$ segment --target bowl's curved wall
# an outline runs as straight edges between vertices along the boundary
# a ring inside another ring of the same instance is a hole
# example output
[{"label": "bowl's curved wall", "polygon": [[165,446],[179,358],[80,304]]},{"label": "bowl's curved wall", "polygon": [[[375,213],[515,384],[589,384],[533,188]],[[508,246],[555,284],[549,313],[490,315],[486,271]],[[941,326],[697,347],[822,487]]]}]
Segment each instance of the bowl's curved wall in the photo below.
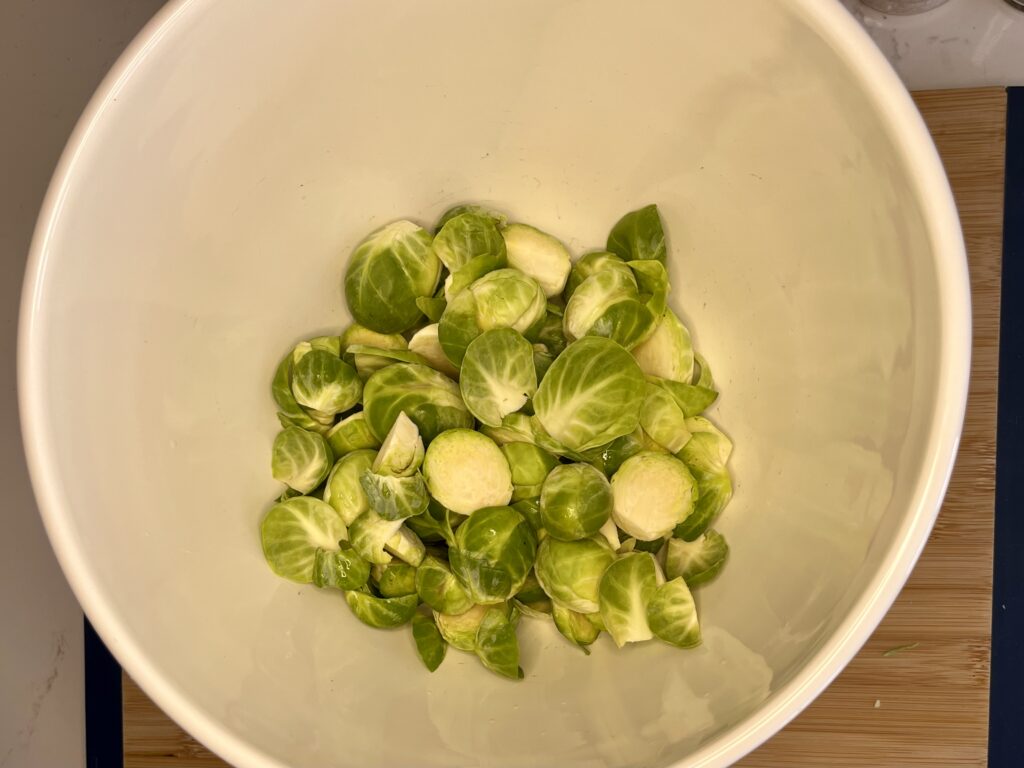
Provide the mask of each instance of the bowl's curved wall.
[{"label": "bowl's curved wall", "polygon": [[[75,589],[113,649],[156,699],[212,746],[240,764],[383,766],[664,765],[694,753],[716,764],[769,735],[835,673],[887,605],[925,539],[954,451],[967,369],[963,261],[948,194],[927,143],[910,166],[908,142],[927,139],[911,114],[890,73],[873,60],[850,64],[848,52],[869,51],[861,39],[837,49],[825,34],[855,34],[808,3],[534,0],[340,3],[224,0],[177,4],[141,44],[85,122],[45,210],[26,296],[22,382],[29,453],[51,536]],[[522,623],[524,682],[504,683],[455,652],[434,676],[421,669],[407,633],[375,633],[358,624],[337,596],[279,581],[262,563],[256,524],[276,490],[267,462],[276,423],[268,391],[273,365],[294,340],[347,322],[338,284],[347,253],[366,231],[397,217],[431,222],[447,206],[463,200],[484,200],[565,239],[576,253],[599,246],[618,214],[657,201],[669,226],[674,305],[690,323],[724,393],[714,415],[735,440],[736,497],[720,524],[732,544],[732,565],[699,596],[707,641],[693,653],[652,645],[617,651],[603,641],[587,659],[535,621]],[[869,95],[868,73],[879,73],[883,97]]]}]

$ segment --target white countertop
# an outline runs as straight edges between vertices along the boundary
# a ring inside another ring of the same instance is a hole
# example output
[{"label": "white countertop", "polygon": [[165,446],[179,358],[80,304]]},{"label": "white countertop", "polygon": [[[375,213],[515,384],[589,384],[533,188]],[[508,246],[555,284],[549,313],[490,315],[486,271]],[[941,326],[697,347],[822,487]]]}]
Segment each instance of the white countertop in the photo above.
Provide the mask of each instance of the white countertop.
[{"label": "white countertop", "polygon": [[[0,125],[0,166],[5,183],[0,189],[0,351],[9,362],[3,372],[0,408],[0,455],[4,469],[5,521],[0,543],[0,693],[0,768],[27,768],[84,765],[82,617],[49,548],[35,506],[21,449],[15,390],[15,337],[21,280],[35,216],[53,168],[76,119],[99,80],[140,27],[164,3],[160,0],[0,0],[0,102],[6,106]],[[1013,10],[1001,0],[952,0],[937,10],[911,17],[887,17],[862,7],[856,0],[842,0],[859,18],[911,89],[1024,84],[1024,13]]]}]

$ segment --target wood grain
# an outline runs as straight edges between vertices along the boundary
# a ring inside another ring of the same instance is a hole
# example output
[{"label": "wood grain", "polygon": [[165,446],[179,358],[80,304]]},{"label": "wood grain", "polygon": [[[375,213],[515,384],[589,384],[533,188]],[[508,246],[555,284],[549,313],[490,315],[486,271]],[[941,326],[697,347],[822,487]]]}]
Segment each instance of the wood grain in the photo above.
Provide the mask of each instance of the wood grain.
[{"label": "wood grain", "polygon": [[[942,155],[957,199],[968,249],[974,305],[974,350],[967,420],[947,500],[919,564],[889,614],[856,658],[824,694],[780,734],[738,764],[746,768],[799,768],[885,766],[984,766],[986,761],[994,503],[995,443],[1006,94],[1002,88],[917,93],[916,98]],[[227,765],[197,743],[163,714],[126,675],[124,679],[124,744],[126,768],[223,768]],[[914,643],[916,647],[886,656],[887,649]]]}]

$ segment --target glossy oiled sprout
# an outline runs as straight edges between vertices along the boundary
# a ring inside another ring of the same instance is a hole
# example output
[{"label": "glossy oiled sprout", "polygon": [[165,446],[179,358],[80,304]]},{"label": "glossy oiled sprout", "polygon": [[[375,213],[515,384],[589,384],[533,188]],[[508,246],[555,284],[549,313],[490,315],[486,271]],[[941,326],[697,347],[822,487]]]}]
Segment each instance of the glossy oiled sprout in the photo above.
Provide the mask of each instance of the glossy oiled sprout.
[{"label": "glossy oiled sprout", "polygon": [[[275,369],[271,389],[282,430],[272,444],[272,475],[286,485],[259,525],[265,559],[277,575],[317,588],[341,591],[355,621],[384,630],[408,625],[416,653],[429,672],[438,669],[450,648],[476,656],[483,668],[510,680],[522,679],[517,625],[550,623],[565,638],[564,653],[608,653],[617,645],[654,639],[684,649],[701,643],[698,609],[690,590],[713,581],[728,561],[728,544],[711,526],[731,497],[730,440],[705,414],[719,398],[708,362],[696,352],[689,331],[668,303],[670,288],[665,230],[653,204],[625,214],[612,228],[604,250],[588,252],[575,262],[560,238],[470,202],[447,210],[430,231],[411,221],[398,221],[374,231],[357,246],[347,264],[343,287],[353,322],[341,331],[295,341]],[[533,641],[532,648],[558,652],[550,643]],[[704,599],[718,597],[712,585]]]}]

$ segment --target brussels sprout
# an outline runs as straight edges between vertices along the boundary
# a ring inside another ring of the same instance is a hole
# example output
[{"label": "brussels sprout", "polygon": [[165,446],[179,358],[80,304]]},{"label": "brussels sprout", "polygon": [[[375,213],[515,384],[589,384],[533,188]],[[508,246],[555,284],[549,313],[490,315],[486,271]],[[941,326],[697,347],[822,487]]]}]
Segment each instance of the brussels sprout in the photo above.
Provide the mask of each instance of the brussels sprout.
[{"label": "brussels sprout", "polygon": [[438,232],[452,219],[463,214],[469,213],[489,218],[496,227],[500,229],[504,226],[507,220],[505,215],[476,204],[459,204],[447,210],[440,218],[435,228],[435,232]]},{"label": "brussels sprout", "polygon": [[607,241],[607,249],[625,261],[652,259],[665,264],[667,254],[664,230],[659,212],[656,205],[652,204],[626,214],[613,226]]},{"label": "brussels sprout", "polygon": [[667,308],[667,300],[670,287],[667,270],[663,264],[654,260],[636,260],[627,262],[636,279],[642,300],[651,313],[652,317],[652,325],[644,338],[648,337],[654,330]]},{"label": "brussels sprout", "polygon": [[434,618],[438,629],[447,643],[459,650],[470,652],[474,652],[476,647],[477,632],[484,616],[491,606],[475,605],[466,612],[456,615],[445,614],[434,611]]},{"label": "brussels sprout", "polygon": [[305,494],[311,492],[324,480],[331,468],[333,459],[330,449],[321,435],[298,427],[288,427],[279,433],[273,442],[271,467],[273,477],[299,492]]},{"label": "brussels sprout", "polygon": [[511,442],[500,447],[510,467],[513,487],[512,501],[537,498],[541,495],[541,487],[549,472],[558,465],[558,459],[535,445],[525,442]]},{"label": "brussels sprout", "polygon": [[313,418],[309,413],[298,404],[292,392],[291,383],[293,364],[293,355],[290,351],[282,360],[276,369],[272,384],[272,395],[279,409],[278,417],[283,427],[294,426],[316,431],[323,430],[324,426]]},{"label": "brussels sprout", "polygon": [[372,564],[384,565],[392,562],[392,556],[385,548],[391,539],[396,536],[402,525],[402,520],[385,520],[371,509],[367,509],[356,518],[349,526],[348,534],[350,543],[359,555]]},{"label": "brussels sprout", "polygon": [[459,378],[459,369],[452,364],[441,347],[438,338],[438,325],[436,321],[422,328],[415,333],[409,341],[409,349],[421,356],[429,367],[455,380]]},{"label": "brussels sprout", "polygon": [[455,216],[447,221],[436,235],[433,246],[434,252],[451,273],[445,287],[446,298],[450,300],[477,279],[494,270],[504,267],[507,263],[505,242],[492,219],[486,215],[469,212]]},{"label": "brussels sprout", "polygon": [[519,270],[539,283],[547,297],[556,296],[562,292],[572,266],[568,250],[560,241],[548,234],[526,224],[509,224],[502,232],[506,245],[508,262],[510,266]]},{"label": "brussels sprout", "polygon": [[625,460],[639,453],[644,450],[651,449],[647,444],[649,440],[642,429],[639,427],[630,434],[621,436],[603,446],[584,452],[582,458],[608,476],[613,475],[619,468]]},{"label": "brussels sprout", "polygon": [[671,455],[651,452],[643,452],[626,460],[612,478],[611,483],[614,503],[612,517],[618,527],[634,538],[645,541],[652,541],[666,536],[693,511],[697,495],[697,484],[684,463]]},{"label": "brussels sprout", "polygon": [[600,631],[586,616],[557,604],[553,608],[553,619],[558,631],[572,643],[581,649],[586,655],[590,654],[588,646],[596,640]]},{"label": "brussels sprout", "polygon": [[690,542],[707,530],[731,499],[733,490],[731,478],[728,470],[724,469],[717,473],[697,473],[697,485],[699,496],[693,512],[681,523],[674,528],[673,536]]},{"label": "brussels sprout", "polygon": [[540,509],[542,525],[553,537],[566,541],[572,541],[594,536],[608,520],[612,509],[612,492],[609,482],[601,472],[589,464],[560,464],[549,473],[543,484],[540,499]]},{"label": "brussels sprout", "polygon": [[490,272],[474,282],[450,301],[440,319],[438,331],[439,343],[452,364],[460,365],[470,342],[485,331],[500,328],[512,328],[524,334],[544,317],[546,307],[545,296],[539,284],[518,270],[505,268]]},{"label": "brussels sprout", "polygon": [[691,542],[706,530],[730,500],[732,495],[732,482],[726,463],[732,451],[732,442],[707,419],[700,417],[687,419],[687,426],[692,433],[691,439],[677,455],[690,469],[696,481],[699,495],[693,513],[678,525],[673,533],[675,537]]},{"label": "brussels sprout", "polygon": [[426,366],[427,361],[416,353],[407,349],[388,349],[364,345],[350,345],[346,351],[346,356],[352,359],[358,377],[361,381],[365,381],[375,372],[385,367],[398,363],[412,363]]},{"label": "brussels sprout", "polygon": [[522,588],[517,592],[512,601],[513,605],[524,615],[533,618],[548,618],[552,612],[552,601],[541,586],[535,575],[531,573],[527,578]]},{"label": "brussels sprout", "polygon": [[695,385],[681,383],[653,377],[648,377],[648,381],[664,390],[674,401],[685,417],[690,418],[699,415],[717,399],[718,394],[715,390]]},{"label": "brussels sprout", "polygon": [[581,614],[599,631],[606,631],[606,628],[602,619],[600,613],[594,613],[592,614]]},{"label": "brussels sprout", "polygon": [[506,415],[520,410],[537,390],[537,380],[531,344],[512,328],[501,328],[486,331],[469,344],[461,368],[460,389],[464,402],[472,414],[483,423],[492,427],[499,427]]},{"label": "brussels sprout", "polygon": [[415,574],[415,589],[422,601],[440,614],[457,615],[464,613],[473,607],[473,602],[444,561],[432,556],[426,556]]},{"label": "brussels sprout", "polygon": [[372,470],[375,474],[399,477],[408,477],[416,473],[421,466],[425,451],[417,426],[404,414],[400,412],[382,444],[373,463]]},{"label": "brussels sprout", "polygon": [[523,499],[511,504],[512,508],[519,512],[527,521],[531,528],[535,533],[539,540],[548,534],[543,530],[540,513],[539,503],[539,499]]},{"label": "brussels sprout", "polygon": [[628,350],[646,339],[655,331],[658,315],[653,314],[641,298],[638,286],[632,270],[627,267],[627,271],[613,270],[599,272],[586,279],[577,289],[567,303],[563,321],[564,332],[568,339],[577,339],[589,335],[608,337]]},{"label": "brussels sprout", "polygon": [[460,514],[471,514],[480,508],[500,506],[509,503],[513,491],[511,473],[508,463],[498,446],[486,436],[468,429],[453,429],[442,433],[428,446],[423,464],[423,473],[430,493],[440,504]]},{"label": "brussels sprout", "polygon": [[563,352],[568,343],[563,329],[564,313],[559,307],[556,313],[550,304],[542,319],[529,330],[531,340],[542,345],[552,358],[556,357]]},{"label": "brussels sprout", "polygon": [[601,620],[617,646],[621,647],[627,643],[650,640],[653,635],[648,623],[647,608],[657,589],[659,582],[658,566],[652,554],[646,553],[630,553],[620,557],[607,568],[600,582],[599,599]]},{"label": "brussels sprout", "polygon": [[416,581],[418,569],[404,562],[393,562],[385,566],[373,566],[381,569],[380,575],[375,580],[381,596],[386,598],[412,595],[417,593]]},{"label": "brussels sprout", "polygon": [[670,579],[681,577],[691,588],[712,580],[718,575],[727,560],[729,549],[725,539],[721,534],[713,530],[708,530],[691,543],[677,538],[670,538],[666,543],[665,558],[665,575]]},{"label": "brussels sprout", "polygon": [[444,660],[447,649],[447,644],[436,626],[432,617],[421,613],[416,613],[412,619],[412,630],[417,652],[421,660],[430,672],[434,672]]},{"label": "brussels sprout", "polygon": [[387,598],[377,597],[367,592],[353,590],[345,593],[346,601],[355,616],[363,623],[376,628],[393,628],[404,625],[410,621],[415,613],[418,603],[418,597],[414,594],[398,597]]},{"label": "brussels sprout", "polygon": [[672,310],[666,309],[651,336],[630,351],[645,374],[672,381],[689,384],[693,375],[694,358],[691,338],[689,332]]},{"label": "brussels sprout", "polygon": [[717,473],[724,470],[733,448],[732,441],[710,421],[702,416],[686,419],[686,426],[693,436],[680,452],[678,456],[693,472],[708,473]]},{"label": "brussels sprout", "polygon": [[441,294],[433,297],[421,297],[416,299],[416,305],[432,324],[438,323],[447,305],[447,301],[445,297],[442,288]]},{"label": "brussels sprout", "polygon": [[645,397],[640,416],[640,426],[657,444],[673,454],[681,450],[690,438],[690,433],[686,427],[686,417],[673,398],[666,390],[655,384],[648,382]]},{"label": "brussels sprout", "polygon": [[652,634],[665,642],[680,648],[693,648],[701,643],[700,628],[695,603],[691,593],[683,578],[676,578],[659,586],[654,592],[646,607],[647,623]]},{"label": "brussels sprout", "polygon": [[315,553],[312,582],[319,588],[331,587],[344,590],[358,589],[367,583],[370,572],[370,565],[354,551],[350,542],[341,540],[337,551],[330,551],[319,547]]},{"label": "brussels sprout", "polygon": [[405,521],[405,525],[422,540],[431,542],[444,541],[448,546],[454,542],[454,535],[451,523],[451,512],[435,500],[431,499],[426,510],[423,514],[409,518]]},{"label": "brussels sprout", "polygon": [[480,431],[499,445],[503,445],[513,442],[520,442],[535,443],[534,431],[531,424],[531,417],[523,413],[510,413],[502,421],[501,426],[492,428],[485,425],[480,426]]},{"label": "brussels sprout", "polygon": [[454,428],[472,428],[474,419],[463,403],[457,384],[443,375],[425,366],[413,364],[396,364],[380,370],[371,376],[364,387],[364,411],[370,431],[379,439],[384,439],[402,411],[417,425],[424,442],[429,442],[444,430]]},{"label": "brussels sprout", "polygon": [[455,531],[455,546],[449,550],[450,567],[474,602],[478,604],[493,604],[508,600],[522,587],[534,563],[537,545],[535,535],[523,516],[511,507],[497,506],[477,510]]},{"label": "brussels sprout", "polygon": [[567,542],[548,537],[538,547],[535,571],[537,579],[547,595],[556,603],[580,613],[593,613],[599,611],[599,587],[605,571],[615,559],[614,553],[601,538]]},{"label": "brussels sprout", "polygon": [[359,411],[338,422],[324,435],[335,457],[341,457],[349,453],[363,449],[378,449],[381,443],[370,431],[363,412]]},{"label": "brussels sprout", "polygon": [[598,251],[585,254],[578,260],[573,265],[565,287],[564,298],[568,302],[578,287],[587,279],[595,274],[611,272],[619,272],[624,279],[635,281],[632,271],[621,258],[607,251]]},{"label": "brussels sprout", "polygon": [[364,449],[347,454],[337,461],[329,475],[324,489],[323,500],[335,509],[347,526],[351,524],[356,518],[369,508],[369,502],[361,483],[361,475],[372,466],[376,454],[374,450]]},{"label": "brussels sprout", "polygon": [[416,534],[403,525],[389,538],[385,544],[386,551],[414,567],[418,567],[422,562],[426,553],[426,547]]},{"label": "brussels sprout", "polygon": [[432,296],[439,280],[441,264],[431,249],[431,234],[410,221],[398,221],[377,230],[356,247],[348,263],[344,284],[347,304],[357,322],[379,333],[399,333],[413,327],[422,316],[415,302],[416,298]]},{"label": "brussels sprout", "polygon": [[268,512],[261,523],[261,536],[263,553],[270,568],[279,576],[301,583],[310,583],[314,577],[314,568],[317,549],[336,550],[339,541],[347,536],[345,525],[333,508],[318,499],[307,497],[296,497],[274,505]]},{"label": "brussels sprout", "polygon": [[613,520],[609,518],[599,531],[600,536],[603,537],[613,551],[617,553],[622,545],[620,539],[618,530]]},{"label": "brussels sprout", "polygon": [[620,346],[611,340],[599,337],[586,337],[569,345],[564,353],[555,361],[539,386],[534,402],[537,418],[547,433],[561,444],[574,451],[585,451],[605,444],[637,429],[645,392],[645,382],[642,373],[631,356]]},{"label": "brussels sprout", "polygon": [[355,345],[366,346],[386,350],[404,350],[409,348],[405,339],[400,333],[379,333],[356,323],[351,323],[339,338],[339,347],[340,351],[335,353],[338,357],[350,347]]},{"label": "brussels sprout", "polygon": [[505,606],[492,606],[485,613],[478,628],[475,646],[476,654],[485,667],[495,673],[513,680],[524,678],[524,673],[519,664],[519,650],[514,623],[508,618]]}]

